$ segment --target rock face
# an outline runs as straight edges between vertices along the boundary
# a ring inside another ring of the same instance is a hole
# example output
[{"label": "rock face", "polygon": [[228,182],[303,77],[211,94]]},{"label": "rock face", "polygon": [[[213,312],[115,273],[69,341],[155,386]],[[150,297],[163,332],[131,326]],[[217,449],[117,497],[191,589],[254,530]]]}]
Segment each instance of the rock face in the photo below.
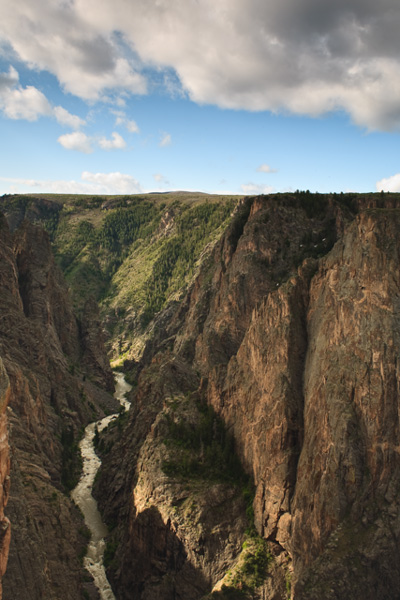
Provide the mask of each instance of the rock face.
[{"label": "rock face", "polygon": [[[170,457],[165,427],[174,397],[178,405],[189,395],[212,406],[234,436],[237,453],[255,485],[254,524],[275,558],[268,580],[253,593],[259,598],[330,599],[397,599],[400,582],[400,510],[399,358],[400,348],[400,205],[397,199],[376,196],[349,201],[338,196],[314,198],[304,194],[246,200],[187,296],[146,351],[129,421],[105,458],[100,490],[107,520],[119,522],[113,540],[120,543],[110,570],[119,599],[198,599],[210,591],[238,558],[246,524],[239,525],[240,503],[231,486],[223,499],[210,483],[196,486],[190,477],[165,475],[162,456]],[[211,502],[217,495],[225,507],[211,527],[210,515],[201,508],[206,488]],[[221,533],[216,552],[211,538],[214,528]],[[190,421],[189,415],[178,411],[177,422]],[[189,498],[196,510],[181,510]],[[224,525],[228,510],[232,515],[230,528]],[[194,523],[199,536],[189,529]]]},{"label": "rock face", "polygon": [[9,519],[4,515],[4,511],[8,502],[10,486],[10,462],[8,438],[8,425],[6,411],[9,399],[10,386],[8,377],[1,359],[0,360],[0,600],[2,597],[2,579],[5,573],[7,565],[9,551],[11,530]]},{"label": "rock face", "polygon": [[[389,559],[399,553],[400,517],[398,499],[399,485],[399,349],[399,245],[400,217],[398,210],[380,209],[361,213],[328,257],[323,261],[311,284],[308,317],[309,342],[305,370],[304,441],[298,467],[296,491],[293,505],[292,550],[300,578],[299,597],[321,597],[321,591],[328,598],[341,598],[344,593],[357,598],[395,598],[400,581],[399,567]],[[312,595],[307,596],[307,588],[312,584],[315,588]]]},{"label": "rock face", "polygon": [[[11,456],[11,484],[7,514],[12,524],[12,533],[8,566],[3,582],[5,598],[23,598],[29,600],[80,598],[83,592],[82,569],[78,555],[85,550],[86,538],[81,516],[65,492],[73,483],[79,469],[76,448],[79,433],[85,424],[104,413],[103,409],[114,404],[109,395],[94,385],[101,380],[110,382],[112,376],[103,351],[102,372],[99,377],[102,348],[98,337],[87,334],[91,326],[82,327],[71,310],[67,289],[53,259],[47,233],[25,222],[13,237],[3,217],[0,222],[0,283],[2,292],[0,302],[0,353],[4,366],[1,374],[9,380],[8,394]],[[0,497],[0,522],[9,487],[5,446],[0,446],[0,475],[3,493]],[[0,552],[0,571],[3,571],[6,555],[7,526]],[[2,402],[0,420],[1,444],[5,443],[4,402]],[[97,348],[89,348],[92,341]]]}]

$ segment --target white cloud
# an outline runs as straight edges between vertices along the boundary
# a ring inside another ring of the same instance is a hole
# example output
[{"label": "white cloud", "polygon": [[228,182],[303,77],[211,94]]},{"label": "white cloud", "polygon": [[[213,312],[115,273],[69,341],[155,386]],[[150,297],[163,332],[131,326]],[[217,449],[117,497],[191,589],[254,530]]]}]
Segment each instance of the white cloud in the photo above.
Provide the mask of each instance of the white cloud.
[{"label": "white cloud", "polygon": [[93,149],[91,143],[91,138],[82,132],[72,132],[74,133],[65,134],[59,137],[57,141],[65,148],[68,150],[73,150],[88,154],[92,153]]},{"label": "white cloud", "polygon": [[[0,24],[0,38],[9,43],[20,58],[31,67],[49,71],[56,76],[65,90],[88,100],[96,100],[108,92],[117,93],[123,91],[136,94],[146,93],[146,81],[139,71],[132,53],[125,56],[118,37],[114,34],[114,30],[105,24],[100,26],[99,22],[91,24],[84,15],[80,15],[75,3],[67,1],[41,0],[40,4],[32,4],[31,0],[19,0],[18,4],[10,0],[2,0],[2,18]],[[101,12],[103,3],[97,3],[94,9]]]},{"label": "white cloud", "polygon": [[172,141],[171,136],[169,133],[164,132],[163,134],[162,132],[161,138],[159,144],[160,147],[165,147],[171,144]]},{"label": "white cloud", "polygon": [[144,68],[156,70],[159,82],[164,80],[166,89],[183,90],[195,103],[210,103],[226,108],[254,110],[286,111],[315,116],[334,110],[346,110],[356,124],[372,129],[400,129],[400,5],[398,0],[339,0],[328,3],[317,0],[282,0],[278,3],[255,0],[204,0],[195,3],[178,0],[162,0],[155,2],[116,0],[81,0],[67,1],[41,0],[40,5],[29,0],[2,0],[2,18],[0,22],[0,38],[9,44],[27,65],[54,73],[66,90],[88,100],[104,98],[123,101],[121,94],[144,94],[147,90]]},{"label": "white cloud", "polygon": [[10,65],[8,73],[0,73],[0,94],[1,94],[18,84],[19,80],[19,76],[17,71]]},{"label": "white cloud", "polygon": [[87,181],[99,186],[103,189],[108,191],[102,193],[115,194],[124,194],[139,193],[142,191],[139,182],[133,177],[127,174],[123,174],[119,172],[105,173],[93,173],[84,171],[80,177],[85,181]]},{"label": "white cloud", "polygon": [[242,192],[247,195],[257,195],[274,193],[275,189],[271,186],[255,184],[256,183],[248,183],[246,184],[242,184],[241,187]]},{"label": "white cloud", "polygon": [[60,106],[56,106],[53,110],[54,115],[56,119],[60,124],[71,128],[76,130],[85,125],[86,121],[77,116],[70,113],[67,110]]},{"label": "white cloud", "polygon": [[19,77],[17,72],[11,65],[8,73],[0,73],[0,108],[3,112],[5,116],[11,119],[22,119],[30,121],[34,121],[43,116],[49,116],[52,111],[51,107],[47,99],[41,91],[31,85],[24,88],[19,85]]},{"label": "white cloud", "polygon": [[139,182],[133,177],[129,175],[117,172],[113,173],[97,173],[83,172],[81,175],[81,181],[69,180],[42,180],[10,178],[0,177],[0,181],[9,184],[8,193],[19,193],[31,190],[40,191],[44,193],[94,194],[124,194],[139,193],[142,191]]},{"label": "white cloud", "polygon": [[16,88],[8,91],[6,95],[2,97],[2,107],[5,115],[11,119],[24,119],[30,121],[35,121],[41,116],[49,116],[51,113],[51,108],[49,103],[43,93],[33,86],[28,86],[25,88]]},{"label": "white cloud", "polygon": [[126,147],[126,143],[122,136],[116,132],[112,132],[112,139],[108,139],[103,137],[98,140],[98,144],[101,149],[105,150],[122,149]]},{"label": "white cloud", "polygon": [[400,192],[400,172],[390,177],[381,179],[376,183],[376,187],[377,191],[396,192]]},{"label": "white cloud", "polygon": [[155,174],[154,173],[153,177],[156,182],[161,184],[168,185],[170,184],[169,180],[163,175],[159,173]]},{"label": "white cloud", "polygon": [[261,164],[256,170],[257,172],[266,173],[276,173],[277,171],[277,170],[272,168],[267,164]]},{"label": "white cloud", "polygon": [[123,111],[113,111],[116,116],[115,126],[122,126],[126,128],[130,133],[139,133],[140,131],[138,126],[136,122],[133,120],[128,119]]},{"label": "white cloud", "polygon": [[19,85],[19,74],[11,65],[8,73],[0,73],[0,108],[3,112],[5,116],[11,119],[22,119],[30,121],[34,121],[43,116],[54,116],[59,123],[77,130],[86,123],[79,117],[70,113],[61,106],[52,107],[48,100],[42,92],[33,86],[28,86],[24,88]]},{"label": "white cloud", "polygon": [[68,150],[73,150],[88,154],[92,153],[94,151],[94,147],[96,146],[103,150],[108,151],[116,149],[122,149],[126,148],[126,143],[123,137],[116,132],[111,133],[111,138],[99,137],[98,138],[89,136],[84,133],[79,131],[74,132],[62,135],[57,140],[62,146]]}]

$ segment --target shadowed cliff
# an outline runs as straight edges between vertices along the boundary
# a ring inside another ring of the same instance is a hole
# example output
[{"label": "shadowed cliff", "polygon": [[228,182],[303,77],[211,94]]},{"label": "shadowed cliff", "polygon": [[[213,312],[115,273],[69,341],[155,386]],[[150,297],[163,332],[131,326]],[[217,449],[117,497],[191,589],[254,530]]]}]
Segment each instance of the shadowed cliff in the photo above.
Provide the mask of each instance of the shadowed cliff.
[{"label": "shadowed cliff", "polygon": [[[1,453],[0,475],[9,500],[6,513],[12,524],[8,566],[3,582],[5,598],[22,598],[29,600],[80,598],[83,593],[83,573],[79,557],[85,550],[87,539],[81,516],[66,494],[79,476],[80,466],[77,444],[83,426],[113,407],[114,402],[106,391],[113,388],[112,374],[106,360],[99,321],[93,320],[94,308],[88,309],[88,320],[79,323],[71,310],[67,288],[53,258],[48,237],[44,231],[26,222],[14,235],[10,234],[5,218],[0,218],[0,347],[4,376],[9,381],[8,396],[8,418],[10,426],[11,475],[4,484],[3,447]],[[0,570],[4,571],[2,558]]]},{"label": "shadowed cliff", "polygon": [[[201,532],[210,531],[210,516],[195,508],[187,515],[185,501],[198,508],[205,493],[212,497],[214,482],[178,466],[194,457],[172,448],[163,422],[173,419],[177,426],[193,422],[194,401],[212,406],[234,438],[236,451],[255,487],[254,522],[271,558],[264,584],[248,587],[229,574],[223,581],[243,597],[264,598],[369,598],[396,598],[400,582],[400,568],[395,558],[399,553],[399,428],[398,405],[400,209],[397,198],[374,195],[367,197],[313,196],[306,193],[245,200],[179,308],[159,318],[159,330],[145,351],[129,422],[121,424],[122,437],[109,439],[99,491],[106,518],[118,524],[113,539],[117,547],[110,572],[120,598],[200,598],[215,587],[214,597],[229,597],[220,580],[239,561],[246,528],[231,511],[231,526],[220,530],[220,545],[231,553],[215,552],[212,540]],[[187,555],[183,564],[161,565],[151,551],[154,535],[160,536],[160,514],[166,532],[174,532]],[[139,551],[137,530],[146,510],[147,536],[140,535],[140,551],[149,555],[148,570],[138,569],[135,557]],[[157,596],[156,587],[169,576],[170,587]],[[241,482],[230,481],[227,487],[240,497]],[[190,566],[199,574],[189,582],[183,573]],[[225,505],[219,524],[233,508]],[[167,470],[165,462],[177,465],[175,471]]]}]

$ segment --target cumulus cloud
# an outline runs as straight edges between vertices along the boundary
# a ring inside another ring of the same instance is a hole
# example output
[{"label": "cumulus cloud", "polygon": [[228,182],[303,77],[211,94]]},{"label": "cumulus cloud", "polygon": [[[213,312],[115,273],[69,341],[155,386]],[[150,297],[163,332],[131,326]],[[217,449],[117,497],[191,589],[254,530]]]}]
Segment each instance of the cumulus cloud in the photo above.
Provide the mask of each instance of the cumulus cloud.
[{"label": "cumulus cloud", "polygon": [[33,86],[28,86],[24,88],[19,85],[19,77],[17,72],[11,65],[7,73],[0,73],[0,107],[6,117],[13,119],[24,119],[30,121],[34,121],[43,116],[47,116],[51,115],[52,111],[50,104],[42,92]]},{"label": "cumulus cloud", "polygon": [[76,130],[85,125],[86,121],[77,116],[70,113],[67,110],[60,106],[56,106],[53,110],[54,115],[56,119],[60,124],[71,128]]},{"label": "cumulus cloud", "polygon": [[255,184],[256,183],[249,183],[245,184],[242,184],[241,187],[242,192],[247,195],[254,195],[269,194],[275,192],[275,189],[271,186]]},{"label": "cumulus cloud", "polygon": [[172,140],[171,135],[168,133],[164,132],[163,134],[162,132],[161,138],[159,144],[160,147],[165,147],[171,144]]},{"label": "cumulus cloud", "polygon": [[18,84],[19,80],[19,76],[17,71],[10,65],[8,73],[4,72],[0,73],[0,95],[7,91],[11,88]]},{"label": "cumulus cloud", "polygon": [[51,114],[51,108],[49,103],[43,93],[33,86],[28,86],[25,88],[17,88],[9,90],[7,94],[2,97],[2,106],[4,114],[11,119],[24,119],[30,121],[34,121],[38,119],[38,117]]},{"label": "cumulus cloud", "polygon": [[65,148],[68,150],[73,150],[88,154],[92,153],[93,149],[90,137],[83,133],[78,131],[60,136],[57,141]]},{"label": "cumulus cloud", "polygon": [[400,172],[390,177],[381,179],[376,183],[376,187],[377,191],[396,192],[400,192]]},{"label": "cumulus cloud", "polygon": [[71,133],[62,135],[57,140],[62,146],[68,150],[78,151],[87,154],[94,152],[94,146],[98,146],[100,149],[108,151],[116,149],[123,149],[126,147],[126,143],[123,137],[114,131],[109,139],[105,137],[95,138],[88,136],[84,133],[79,131],[76,131]]},{"label": "cumulus cloud", "polygon": [[34,121],[43,116],[49,117],[54,116],[59,123],[77,130],[86,123],[79,117],[70,113],[61,106],[52,107],[48,100],[42,92],[33,86],[22,87],[19,83],[19,74],[11,65],[7,73],[0,73],[0,108],[5,116],[11,119],[22,119],[30,121]]},{"label": "cumulus cloud", "polygon": [[327,4],[317,0],[283,0],[279,3],[254,0],[206,0],[184,3],[178,0],[150,4],[137,0],[128,6],[124,0],[102,3],[100,11],[96,0],[75,0],[76,12],[99,30],[106,28],[122,31],[126,40],[137,52],[144,63],[174,69],[184,90],[195,102],[216,104],[225,108],[241,108],[253,110],[287,111],[314,116],[336,109],[347,111],[357,124],[371,128],[389,129],[400,125],[400,40],[397,32],[400,24],[400,6],[397,0],[383,0],[378,3],[371,0],[338,0]]},{"label": "cumulus cloud", "polygon": [[[31,0],[19,0],[18,4],[10,0],[3,0],[2,5],[2,18],[0,24],[0,38],[8,42],[21,59],[31,67],[49,71],[56,76],[65,90],[88,100],[96,100],[111,91],[115,93],[121,91],[138,94],[146,93],[146,81],[139,71],[132,51],[126,56],[119,40],[111,27],[106,26],[93,26],[82,16],[74,3],[49,0],[42,0],[39,5],[33,5]],[[103,3],[97,3],[95,10],[101,10]]]},{"label": "cumulus cloud", "polygon": [[16,193],[32,190],[50,193],[89,194],[124,194],[139,193],[142,191],[139,183],[135,178],[130,175],[117,172],[111,173],[93,173],[84,171],[81,175],[81,181],[69,180],[42,180],[10,178],[0,177],[0,181],[9,185],[9,192]]},{"label": "cumulus cloud", "polygon": [[166,88],[171,80],[196,102],[214,104],[225,108],[279,111],[315,116],[334,110],[346,110],[356,124],[372,129],[400,128],[400,5],[397,0],[338,0],[328,3],[317,0],[282,0],[278,3],[255,0],[203,0],[196,2],[173,0],[155,2],[116,0],[81,0],[67,1],[41,0],[40,7],[29,0],[2,0],[1,38],[10,44],[21,60],[33,67],[47,70],[56,75],[66,90],[88,100],[96,100],[105,96],[115,98],[122,92],[130,94],[147,93],[146,75],[152,69],[165,74]]},{"label": "cumulus cloud", "polygon": [[256,170],[257,172],[266,173],[276,173],[277,171],[277,170],[272,168],[267,164],[261,164]]},{"label": "cumulus cloud", "polygon": [[98,144],[101,149],[105,150],[122,149],[126,147],[126,143],[122,136],[116,132],[112,132],[112,138],[110,139],[103,137],[99,139]]}]

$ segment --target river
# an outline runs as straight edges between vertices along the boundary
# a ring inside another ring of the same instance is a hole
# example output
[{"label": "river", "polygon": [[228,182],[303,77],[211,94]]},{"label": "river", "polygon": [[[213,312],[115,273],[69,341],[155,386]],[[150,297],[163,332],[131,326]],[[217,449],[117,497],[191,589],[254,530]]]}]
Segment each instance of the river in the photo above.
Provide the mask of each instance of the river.
[{"label": "river", "polygon": [[[84,562],[85,568],[91,573],[102,600],[116,600],[106,576],[103,560],[105,545],[105,538],[108,532],[107,528],[102,521],[96,502],[92,495],[92,490],[95,477],[102,462],[95,452],[93,443],[96,425],[99,432],[106,428],[111,421],[118,417],[118,412],[90,424],[86,427],[84,436],[79,445],[83,461],[82,475],[78,484],[71,494],[73,499],[83,513],[85,522],[90,531],[91,536]],[[123,374],[116,372],[116,388],[114,396],[127,411],[130,404],[125,397],[131,387],[125,380]]]}]

